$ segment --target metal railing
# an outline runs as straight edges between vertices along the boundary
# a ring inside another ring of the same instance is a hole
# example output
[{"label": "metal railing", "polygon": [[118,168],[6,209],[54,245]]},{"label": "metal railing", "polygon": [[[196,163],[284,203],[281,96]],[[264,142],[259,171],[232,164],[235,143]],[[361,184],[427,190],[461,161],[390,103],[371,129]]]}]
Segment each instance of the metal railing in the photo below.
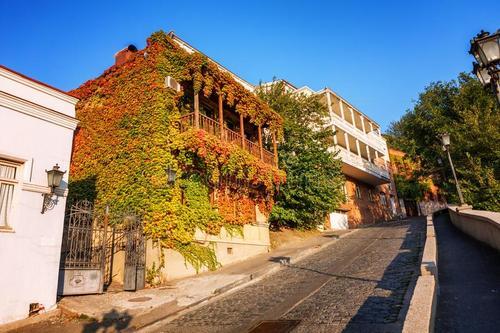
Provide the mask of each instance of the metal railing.
[{"label": "metal railing", "polygon": [[[261,158],[259,145],[247,139],[243,139],[240,134],[226,127],[223,128],[222,136],[219,122],[202,114],[199,114],[199,124],[198,128],[202,129],[210,134],[221,138],[223,141],[235,144],[244,149],[267,164],[275,165],[275,161],[274,154],[266,149],[262,148],[262,158]],[[182,133],[190,128],[196,127],[195,120],[195,114],[193,112],[180,117],[180,129]]]}]

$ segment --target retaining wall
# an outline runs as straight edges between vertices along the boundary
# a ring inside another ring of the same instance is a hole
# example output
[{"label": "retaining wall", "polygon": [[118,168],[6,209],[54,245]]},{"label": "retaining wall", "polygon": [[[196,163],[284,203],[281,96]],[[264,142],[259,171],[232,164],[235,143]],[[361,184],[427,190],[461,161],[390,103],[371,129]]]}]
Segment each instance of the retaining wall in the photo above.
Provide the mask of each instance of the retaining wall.
[{"label": "retaining wall", "polygon": [[500,251],[500,213],[480,210],[474,210],[469,206],[464,208],[460,207],[450,206],[448,209],[452,223],[463,232],[476,239],[487,244],[492,247]]}]

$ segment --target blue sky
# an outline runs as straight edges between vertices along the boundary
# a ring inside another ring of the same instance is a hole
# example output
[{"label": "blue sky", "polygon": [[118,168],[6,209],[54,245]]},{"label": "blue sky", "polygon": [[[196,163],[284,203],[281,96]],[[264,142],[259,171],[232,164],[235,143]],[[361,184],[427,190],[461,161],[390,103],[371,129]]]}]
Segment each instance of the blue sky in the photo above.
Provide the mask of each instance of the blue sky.
[{"label": "blue sky", "polygon": [[270,80],[274,77],[285,78],[297,86],[307,85],[314,89],[330,87],[383,126],[384,131],[390,122],[399,118],[431,81],[454,79],[460,71],[470,71],[472,58],[467,52],[470,38],[482,28],[491,32],[500,28],[500,1],[292,1],[109,1],[41,1],[26,1],[0,0],[0,63],[15,70],[64,90],[69,90],[100,74],[113,63],[113,53],[131,43],[144,48],[146,38],[156,30],[174,31],[181,37],[243,78],[253,83]]}]

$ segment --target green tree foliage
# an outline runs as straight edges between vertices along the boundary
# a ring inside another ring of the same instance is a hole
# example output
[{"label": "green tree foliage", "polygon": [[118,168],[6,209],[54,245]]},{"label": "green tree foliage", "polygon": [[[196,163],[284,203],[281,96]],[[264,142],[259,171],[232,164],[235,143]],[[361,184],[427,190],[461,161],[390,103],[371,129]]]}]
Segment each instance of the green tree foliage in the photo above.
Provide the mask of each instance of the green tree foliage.
[{"label": "green tree foliage", "polygon": [[424,180],[419,179],[416,177],[410,177],[408,178],[404,176],[400,175],[394,175],[394,179],[399,197],[406,199],[411,199],[416,201],[420,201],[423,197],[425,192],[429,191],[430,187],[429,183]]},{"label": "green tree foliage", "polygon": [[287,172],[287,182],[281,187],[274,206],[270,216],[270,222],[274,228],[284,226],[302,229],[311,229],[322,223],[326,215],[338,207],[343,200],[342,186],[344,179],[341,169],[341,162],[327,149],[333,145],[331,128],[325,126],[325,120],[328,116],[328,110],[317,96],[309,97],[302,95],[296,95],[286,92],[283,83],[278,81],[273,86],[260,89],[259,96],[284,118],[284,138],[278,149],[279,157],[279,168]]},{"label": "green tree foliage", "polygon": [[440,175],[442,189],[449,202],[458,202],[455,186],[448,161],[437,136],[447,131],[451,137],[450,151],[464,195],[465,201],[478,209],[500,211],[500,159],[500,119],[499,108],[494,96],[489,91],[485,91],[479,82],[468,74],[461,73],[456,81],[431,83],[420,95],[414,107],[410,110],[398,121],[391,124],[387,137],[389,145],[404,151],[411,157],[421,159],[423,173]]}]

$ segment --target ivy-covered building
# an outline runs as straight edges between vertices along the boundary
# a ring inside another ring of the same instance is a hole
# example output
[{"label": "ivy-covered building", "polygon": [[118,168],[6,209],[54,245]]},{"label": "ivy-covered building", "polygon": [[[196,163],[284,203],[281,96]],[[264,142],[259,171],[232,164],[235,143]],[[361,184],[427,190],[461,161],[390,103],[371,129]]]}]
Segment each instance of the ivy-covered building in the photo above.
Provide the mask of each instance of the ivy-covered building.
[{"label": "ivy-covered building", "polygon": [[412,159],[408,157],[406,153],[400,150],[389,147],[389,153],[391,164],[391,169],[398,194],[401,209],[404,215],[411,216],[428,215],[440,210],[446,208],[446,201],[442,195],[441,190],[437,184],[442,176],[438,173],[427,175],[422,174],[421,161],[418,159]]},{"label": "ivy-covered building", "polygon": [[277,143],[282,135],[282,119],[253,93],[253,87],[173,34],[159,31],[150,36],[143,51],[131,46],[115,54],[116,63],[97,78],[89,81],[70,93],[81,100],[75,109],[79,124],[74,141],[71,166],[70,195],[72,202],[83,199],[91,200],[98,211],[108,206],[111,212],[120,212],[132,209],[144,215],[144,229],[149,238],[147,266],[161,267],[157,274],[167,279],[189,275],[201,269],[214,269],[221,264],[237,261],[268,250],[269,242],[267,218],[273,204],[273,193],[285,180],[285,173],[277,168]]}]

